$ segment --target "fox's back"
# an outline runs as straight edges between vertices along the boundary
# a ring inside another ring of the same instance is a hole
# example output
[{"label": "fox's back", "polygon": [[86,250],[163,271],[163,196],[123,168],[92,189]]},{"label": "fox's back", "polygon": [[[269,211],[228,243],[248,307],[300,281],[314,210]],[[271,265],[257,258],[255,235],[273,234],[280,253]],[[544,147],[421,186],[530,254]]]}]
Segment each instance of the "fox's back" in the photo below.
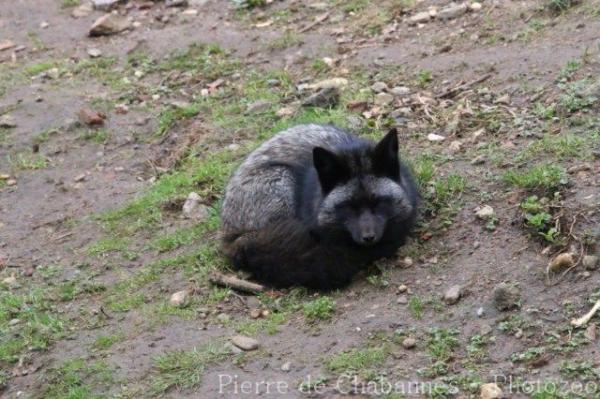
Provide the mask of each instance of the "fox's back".
[{"label": "fox's back", "polygon": [[[232,233],[257,230],[275,221],[296,216],[298,207],[300,184],[307,170],[312,168],[312,151],[316,146],[332,150],[342,147],[349,147],[362,141],[342,130],[334,127],[310,124],[295,126],[279,133],[261,145],[248,156],[231,178],[226,190],[222,212],[222,226],[225,233]],[[320,190],[317,184],[314,190]]]}]

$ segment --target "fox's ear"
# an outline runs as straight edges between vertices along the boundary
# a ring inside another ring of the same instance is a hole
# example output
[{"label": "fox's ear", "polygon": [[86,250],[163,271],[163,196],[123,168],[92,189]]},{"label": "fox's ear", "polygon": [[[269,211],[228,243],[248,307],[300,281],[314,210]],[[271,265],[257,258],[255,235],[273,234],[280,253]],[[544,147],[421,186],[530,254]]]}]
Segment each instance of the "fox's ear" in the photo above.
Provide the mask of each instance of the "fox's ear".
[{"label": "fox's ear", "polygon": [[376,175],[389,177],[395,180],[399,180],[400,170],[400,164],[398,150],[398,140],[396,128],[392,128],[380,142],[375,146],[372,159],[374,171]]},{"label": "fox's ear", "polygon": [[313,163],[317,171],[323,193],[328,193],[338,184],[345,180],[348,174],[347,169],[344,164],[337,155],[330,151],[320,147],[315,147],[313,150]]}]

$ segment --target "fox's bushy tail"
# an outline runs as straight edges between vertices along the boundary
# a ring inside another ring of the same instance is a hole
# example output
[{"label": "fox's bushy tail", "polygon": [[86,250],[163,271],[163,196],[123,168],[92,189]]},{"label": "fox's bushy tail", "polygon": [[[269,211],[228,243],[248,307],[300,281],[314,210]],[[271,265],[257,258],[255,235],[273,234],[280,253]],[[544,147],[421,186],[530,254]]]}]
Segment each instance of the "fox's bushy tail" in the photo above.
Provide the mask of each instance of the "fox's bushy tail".
[{"label": "fox's bushy tail", "polygon": [[295,219],[287,219],[270,225],[260,230],[234,234],[224,234],[222,251],[231,259],[235,266],[251,272],[257,280],[267,282],[274,287],[286,287],[294,285],[301,285],[319,289],[327,289],[339,287],[348,284],[364,263],[359,259],[360,255],[347,248],[329,244],[325,239],[318,237],[311,233],[310,227]]}]

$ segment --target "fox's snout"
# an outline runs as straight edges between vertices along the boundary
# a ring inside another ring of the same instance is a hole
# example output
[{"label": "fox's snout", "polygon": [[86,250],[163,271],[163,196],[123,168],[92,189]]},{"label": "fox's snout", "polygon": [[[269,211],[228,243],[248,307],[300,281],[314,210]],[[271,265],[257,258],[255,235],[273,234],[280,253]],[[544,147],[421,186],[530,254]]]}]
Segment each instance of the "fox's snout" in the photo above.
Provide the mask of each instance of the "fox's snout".
[{"label": "fox's snout", "polygon": [[356,228],[352,233],[354,241],[362,245],[372,245],[376,243],[380,240],[383,233],[383,225],[384,221],[369,210],[365,210],[359,215]]}]

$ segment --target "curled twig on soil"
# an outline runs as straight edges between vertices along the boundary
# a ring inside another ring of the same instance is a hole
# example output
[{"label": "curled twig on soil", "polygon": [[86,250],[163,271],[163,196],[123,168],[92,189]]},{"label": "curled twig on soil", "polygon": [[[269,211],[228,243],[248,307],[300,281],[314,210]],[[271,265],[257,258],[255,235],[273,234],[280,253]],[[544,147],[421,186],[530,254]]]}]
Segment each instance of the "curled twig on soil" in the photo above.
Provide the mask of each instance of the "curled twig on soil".
[{"label": "curled twig on soil", "polygon": [[600,300],[598,300],[594,305],[590,311],[583,316],[579,318],[571,320],[571,325],[575,327],[581,327],[588,323],[589,321],[595,314],[600,308]]},{"label": "curled twig on soil", "polygon": [[436,94],[436,98],[444,98],[451,97],[455,95],[460,91],[464,90],[472,86],[480,83],[488,79],[493,75],[490,74],[486,74],[472,81],[464,83],[449,89],[437,95]]}]

